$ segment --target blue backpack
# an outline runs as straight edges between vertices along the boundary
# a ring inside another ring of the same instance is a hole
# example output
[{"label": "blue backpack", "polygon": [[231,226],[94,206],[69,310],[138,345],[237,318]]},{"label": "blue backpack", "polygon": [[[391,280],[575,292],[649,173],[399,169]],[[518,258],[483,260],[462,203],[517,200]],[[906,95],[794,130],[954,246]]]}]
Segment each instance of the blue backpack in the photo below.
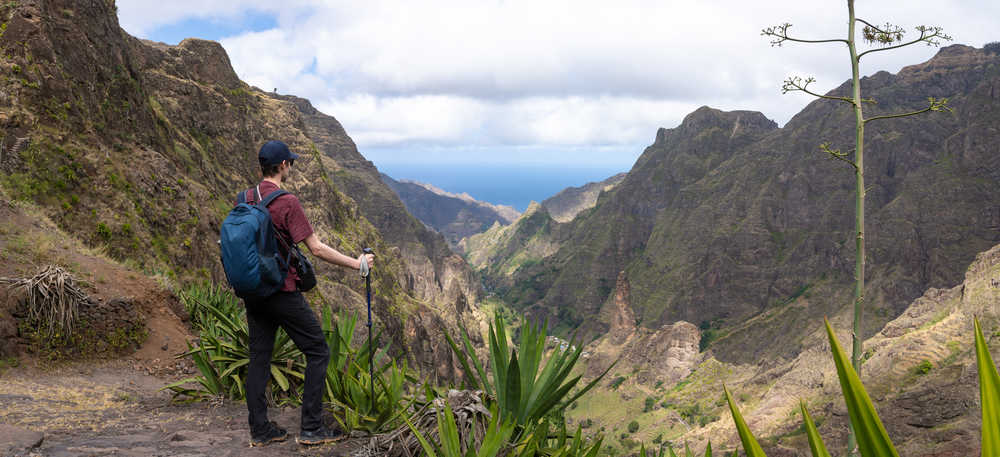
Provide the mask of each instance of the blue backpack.
[{"label": "blue backpack", "polygon": [[[249,190],[242,192],[237,196],[238,204],[230,212],[222,224],[220,235],[221,260],[228,281],[238,296],[245,299],[262,298],[272,295],[282,288],[289,268],[289,259],[281,256],[277,247],[276,234],[267,206],[278,197],[288,192],[278,189],[271,193],[261,201],[254,203],[247,203],[247,194]],[[259,185],[256,196],[260,198]]]}]

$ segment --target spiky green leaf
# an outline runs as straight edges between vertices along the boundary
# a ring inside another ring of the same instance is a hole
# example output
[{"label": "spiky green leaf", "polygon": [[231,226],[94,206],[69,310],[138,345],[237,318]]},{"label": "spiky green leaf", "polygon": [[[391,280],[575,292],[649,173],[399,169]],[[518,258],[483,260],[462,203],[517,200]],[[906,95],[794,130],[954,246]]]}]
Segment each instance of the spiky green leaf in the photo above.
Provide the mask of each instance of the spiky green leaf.
[{"label": "spiky green leaf", "polygon": [[980,389],[982,422],[981,429],[981,457],[993,457],[1000,456],[1000,376],[995,366],[983,335],[979,321],[974,319],[976,355]]},{"label": "spiky green leaf", "polygon": [[760,446],[747,425],[739,411],[730,393],[727,388],[723,385],[725,395],[729,405],[733,419],[745,451],[748,457],[766,457],[766,455]]},{"label": "spiky green leaf", "polygon": [[804,422],[809,444],[813,457],[831,457],[825,446],[811,417],[806,408],[805,402],[800,402],[800,407],[803,417]]},{"label": "spiky green leaf", "polygon": [[853,429],[856,435],[857,443],[863,457],[899,457],[863,385],[836,337],[828,320],[825,320],[826,328],[830,342],[837,371]]}]

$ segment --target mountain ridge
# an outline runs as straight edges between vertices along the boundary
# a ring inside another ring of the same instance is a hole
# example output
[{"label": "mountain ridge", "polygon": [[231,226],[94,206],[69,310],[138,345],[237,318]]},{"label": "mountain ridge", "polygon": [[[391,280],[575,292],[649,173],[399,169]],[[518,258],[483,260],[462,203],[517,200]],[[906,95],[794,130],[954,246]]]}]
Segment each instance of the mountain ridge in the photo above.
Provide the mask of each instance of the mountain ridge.
[{"label": "mountain ridge", "polygon": [[477,201],[467,194],[452,194],[427,184],[403,180],[398,181],[382,173],[379,177],[401,200],[411,214],[432,230],[442,234],[452,248],[464,237],[483,231],[495,223],[508,224],[512,217],[516,218],[519,214],[511,207],[498,206],[485,202]]},{"label": "mountain ridge", "polygon": [[[644,151],[621,184],[589,212],[554,232],[560,249],[555,253],[516,271],[512,278],[489,277],[486,285],[498,284],[498,293],[527,314],[596,336],[608,330],[609,323],[591,319],[611,297],[618,272],[626,270],[636,302],[636,317],[648,328],[680,320],[711,327],[719,337],[712,344],[723,359],[756,358],[775,347],[787,357],[799,350],[803,330],[787,326],[804,318],[833,314],[848,302],[852,269],[853,179],[849,170],[815,152],[820,141],[830,140],[836,148],[849,143],[854,131],[849,110],[820,100],[811,103],[781,128],[760,113],[745,111],[722,112],[705,106],[687,115],[678,127],[658,129],[654,143]],[[883,71],[861,81],[866,94],[880,100],[870,115],[918,109],[927,96],[948,97],[955,112],[873,123],[868,130],[869,221],[870,273],[867,337],[927,288],[954,284],[971,258],[997,241],[992,215],[1000,202],[997,155],[989,152],[997,134],[989,124],[1000,116],[995,100],[1000,68],[996,57],[970,46],[947,46],[928,62],[907,67],[896,76]],[[829,298],[805,311],[784,306],[789,299],[807,292]],[[743,323],[752,316],[779,311],[781,324],[769,328]],[[936,182],[933,191],[923,183]],[[844,84],[829,94],[846,90]]]}]

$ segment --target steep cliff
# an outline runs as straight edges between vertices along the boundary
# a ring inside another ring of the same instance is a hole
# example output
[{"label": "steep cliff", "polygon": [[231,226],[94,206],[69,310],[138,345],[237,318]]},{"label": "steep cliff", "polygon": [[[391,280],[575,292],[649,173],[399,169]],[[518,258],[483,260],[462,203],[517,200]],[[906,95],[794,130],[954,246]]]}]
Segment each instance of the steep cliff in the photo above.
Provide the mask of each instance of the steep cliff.
[{"label": "steep cliff", "polygon": [[[600,199],[593,209],[570,222],[568,228],[556,230],[558,252],[519,268],[501,293],[519,309],[592,334],[603,334],[611,323],[595,318],[605,303],[612,301],[616,276],[624,269],[631,284],[632,302],[639,325],[651,328],[683,319],[711,331],[712,347],[721,360],[756,360],[764,355],[792,357],[801,349],[803,336],[816,329],[821,316],[837,314],[850,299],[853,265],[853,175],[846,164],[828,159],[816,146],[830,140],[836,148],[850,149],[853,136],[852,112],[844,106],[822,100],[811,103],[781,129],[759,113],[744,111],[725,112],[705,107],[689,114],[677,128],[661,129],[620,185]],[[919,109],[929,96],[949,98],[954,111],[872,123],[867,128],[868,280],[865,336],[872,335],[928,287],[949,287],[961,281],[962,272],[975,255],[1000,241],[1000,130],[1000,57],[965,45],[946,46],[929,62],[904,68],[899,74],[878,73],[861,81],[866,95],[879,101],[868,108],[870,116]],[[800,296],[811,296],[808,308],[789,305]],[[830,94],[847,94],[846,83]]]},{"label": "steep cliff", "polygon": [[[3,22],[0,92],[0,182],[12,198],[35,201],[65,231],[145,270],[182,278],[222,278],[217,257],[217,231],[236,194],[260,179],[254,155],[265,139],[282,139],[301,155],[287,188],[298,195],[319,237],[349,256],[370,245],[378,254],[375,313],[398,351],[405,351],[426,369],[448,377],[454,369],[440,334],[460,321],[476,327],[475,305],[480,296],[479,285],[462,259],[450,253],[442,237],[425,229],[380,180],[376,168],[359,153],[337,120],[314,109],[306,99],[266,93],[239,81],[219,43],[190,38],[173,47],[128,36],[118,25],[113,1],[23,0],[0,5]],[[311,299],[338,307],[361,308],[361,280],[348,270],[319,265],[321,285]]]}]

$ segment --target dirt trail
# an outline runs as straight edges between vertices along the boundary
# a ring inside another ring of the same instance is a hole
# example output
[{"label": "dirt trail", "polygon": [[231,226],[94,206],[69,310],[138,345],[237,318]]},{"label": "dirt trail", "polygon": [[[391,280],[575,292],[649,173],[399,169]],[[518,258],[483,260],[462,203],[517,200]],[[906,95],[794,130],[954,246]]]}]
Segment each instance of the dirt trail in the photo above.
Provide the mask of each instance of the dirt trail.
[{"label": "dirt trail", "polygon": [[[47,372],[28,367],[9,369],[0,376],[0,425],[7,425],[8,436],[0,436],[0,455],[61,457],[66,456],[165,456],[185,457],[206,456],[329,456],[342,455],[364,442],[364,438],[326,446],[306,447],[294,443],[294,435],[298,433],[299,412],[297,408],[272,409],[271,418],[289,430],[290,440],[263,447],[250,448],[245,404],[233,402],[178,404],[171,402],[171,394],[157,390],[174,379],[147,374],[148,368],[135,358],[97,364],[82,364]],[[41,432],[44,437],[40,446],[28,449],[26,443],[11,449],[18,434],[9,430],[24,432]]]}]

